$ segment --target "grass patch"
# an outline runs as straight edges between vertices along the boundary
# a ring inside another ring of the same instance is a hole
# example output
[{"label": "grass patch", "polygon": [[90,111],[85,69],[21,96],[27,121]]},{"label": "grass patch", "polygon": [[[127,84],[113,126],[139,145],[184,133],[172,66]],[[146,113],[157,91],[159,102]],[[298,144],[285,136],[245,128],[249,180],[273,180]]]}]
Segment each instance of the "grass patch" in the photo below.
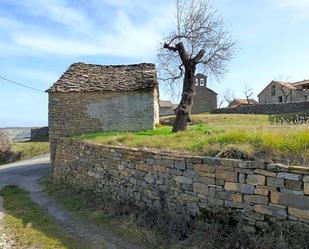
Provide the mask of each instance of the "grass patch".
[{"label": "grass patch", "polygon": [[59,224],[46,214],[35,204],[31,200],[27,192],[11,185],[3,189],[0,194],[4,199],[4,207],[8,213],[4,218],[5,229],[9,234],[13,234],[15,240],[19,243],[21,247],[28,248],[53,249],[86,249],[87,247],[79,242],[73,237],[67,234]]},{"label": "grass patch", "polygon": [[[76,214],[84,217],[107,230],[109,230],[116,234],[125,238],[128,240],[150,249],[155,248],[162,249],[167,247],[168,242],[164,240],[159,232],[155,229],[151,229],[150,220],[148,219],[148,225],[139,226],[136,221],[136,215],[139,210],[129,200],[121,202],[112,200],[109,192],[103,193],[96,193],[90,190],[87,190],[63,184],[56,185],[48,182],[46,182],[45,186],[47,193],[58,201],[67,209]],[[135,209],[135,213],[131,211]]]},{"label": "grass patch", "polygon": [[[242,156],[236,158],[248,159],[253,160],[262,159],[271,162],[280,162],[290,164],[305,164],[309,162],[309,125],[271,125],[267,115],[215,115],[205,114],[203,115],[193,115],[194,125],[189,126],[188,130],[184,132],[172,133],[172,126],[162,126],[150,131],[134,132],[111,132],[82,135],[74,138],[90,142],[102,144],[113,145],[127,146],[139,148],[149,148],[172,151],[179,151],[192,154],[207,156],[226,155],[235,155],[235,153],[222,153],[228,150],[238,151]],[[234,156],[229,157],[234,158]]]},{"label": "grass patch", "polygon": [[49,142],[17,142],[19,143],[14,143],[11,149],[17,153],[20,153],[20,159],[23,160],[31,158],[37,156],[43,155],[49,153]]}]

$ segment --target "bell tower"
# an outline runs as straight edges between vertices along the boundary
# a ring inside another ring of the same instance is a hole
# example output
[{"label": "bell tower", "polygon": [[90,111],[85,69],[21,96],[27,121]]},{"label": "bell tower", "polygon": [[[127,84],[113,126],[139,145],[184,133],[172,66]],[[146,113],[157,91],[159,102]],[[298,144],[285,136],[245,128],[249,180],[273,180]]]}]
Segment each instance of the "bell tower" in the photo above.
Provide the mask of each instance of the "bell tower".
[{"label": "bell tower", "polygon": [[195,76],[196,80],[196,86],[199,87],[203,87],[207,88],[207,83],[208,77],[205,75],[198,73],[200,74],[198,74]]},{"label": "bell tower", "polygon": [[209,112],[217,108],[217,93],[207,87],[208,83],[208,77],[205,75],[200,73],[195,75],[195,77],[196,83],[195,81],[196,90],[192,108],[191,112],[194,114]]}]

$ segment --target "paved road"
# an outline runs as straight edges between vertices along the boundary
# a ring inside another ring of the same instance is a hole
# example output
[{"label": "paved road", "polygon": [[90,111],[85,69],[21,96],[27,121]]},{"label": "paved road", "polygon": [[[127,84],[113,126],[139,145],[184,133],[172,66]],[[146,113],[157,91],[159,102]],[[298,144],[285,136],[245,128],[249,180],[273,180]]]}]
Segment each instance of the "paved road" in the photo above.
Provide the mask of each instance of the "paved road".
[{"label": "paved road", "polygon": [[8,185],[14,185],[19,186],[25,189],[30,192],[34,191],[32,188],[33,185],[37,185],[42,178],[48,175],[49,161],[50,163],[49,155],[44,155],[46,156],[37,157],[33,159],[18,162],[4,165],[0,166],[0,189]]},{"label": "paved road", "polygon": [[[77,217],[71,213],[65,210],[54,200],[48,196],[46,194],[41,184],[41,180],[48,175],[50,162],[49,155],[43,156],[28,160],[0,166],[0,190],[8,185],[14,185],[24,189],[29,192],[33,201],[44,209],[53,217],[63,224],[69,232],[79,237],[83,240],[92,245],[91,248],[100,249],[104,248],[111,249],[139,249],[140,247],[129,242],[119,237],[111,232],[88,221],[81,217]],[[2,212],[0,207],[0,217]],[[1,197],[0,199],[0,204],[1,206]]]}]

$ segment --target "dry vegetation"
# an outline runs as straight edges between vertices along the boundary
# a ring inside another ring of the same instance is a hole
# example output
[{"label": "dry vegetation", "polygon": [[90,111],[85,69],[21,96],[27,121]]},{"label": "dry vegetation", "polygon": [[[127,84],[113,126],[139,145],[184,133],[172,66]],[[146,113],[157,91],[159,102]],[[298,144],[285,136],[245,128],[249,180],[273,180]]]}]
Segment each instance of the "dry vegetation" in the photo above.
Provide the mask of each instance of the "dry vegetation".
[{"label": "dry vegetation", "polygon": [[19,159],[20,155],[19,153],[15,153],[12,149],[12,142],[11,142],[6,134],[2,132],[0,132],[0,164],[11,162],[15,160]]},{"label": "dry vegetation", "polygon": [[292,248],[299,249],[309,248],[308,242],[309,238],[309,225],[300,225],[295,223],[281,222],[271,227],[266,232],[258,231],[255,233],[250,233],[246,230],[242,223],[238,223],[227,213],[218,212],[217,214],[206,212],[199,217],[194,219],[188,217],[187,213],[181,212],[177,215],[169,213],[165,210],[159,211],[147,209],[142,209],[134,205],[130,200],[114,201],[107,190],[106,193],[97,193],[87,190],[64,184],[57,185],[46,183],[46,187],[50,195],[54,197],[68,209],[85,217],[110,230],[135,242],[140,244],[146,248],[167,249],[226,249],[258,249],[263,248],[286,249]]},{"label": "dry vegetation", "polygon": [[[214,156],[251,160],[256,160],[260,159],[272,162],[280,162],[290,164],[308,164],[309,160],[309,124],[271,124],[267,115],[241,115],[237,114],[221,115],[213,115],[205,114],[203,115],[193,115],[193,123],[186,132],[172,133],[171,127],[167,125],[157,127],[154,131],[130,132],[124,132],[118,133],[114,132],[90,134],[83,135],[78,137],[86,141],[111,145],[121,145],[142,148],[149,148],[195,154],[195,155]],[[172,123],[173,121],[169,118],[164,118],[163,123]]]}]

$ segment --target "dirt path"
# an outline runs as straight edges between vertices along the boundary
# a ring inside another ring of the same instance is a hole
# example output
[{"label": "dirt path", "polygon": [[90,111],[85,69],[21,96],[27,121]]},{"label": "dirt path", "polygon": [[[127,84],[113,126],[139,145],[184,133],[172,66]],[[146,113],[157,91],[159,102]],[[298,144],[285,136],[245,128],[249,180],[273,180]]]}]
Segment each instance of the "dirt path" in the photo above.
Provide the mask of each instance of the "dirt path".
[{"label": "dirt path", "polygon": [[[42,178],[48,175],[49,160],[49,156],[45,156],[25,161],[0,167],[0,190],[7,185],[14,185],[22,188],[29,192],[32,200],[57,220],[71,233],[87,243],[91,248],[98,249],[138,249],[142,248],[128,241],[101,227],[99,227],[85,219],[81,217],[76,216],[62,208],[57,202],[48,196],[46,194],[40,182],[41,182]],[[4,216],[4,211],[1,207],[1,198],[0,200],[0,218]],[[1,244],[1,239],[5,241],[6,236],[0,237],[0,248],[2,249]],[[1,225],[0,227],[0,236],[1,234]]]}]

